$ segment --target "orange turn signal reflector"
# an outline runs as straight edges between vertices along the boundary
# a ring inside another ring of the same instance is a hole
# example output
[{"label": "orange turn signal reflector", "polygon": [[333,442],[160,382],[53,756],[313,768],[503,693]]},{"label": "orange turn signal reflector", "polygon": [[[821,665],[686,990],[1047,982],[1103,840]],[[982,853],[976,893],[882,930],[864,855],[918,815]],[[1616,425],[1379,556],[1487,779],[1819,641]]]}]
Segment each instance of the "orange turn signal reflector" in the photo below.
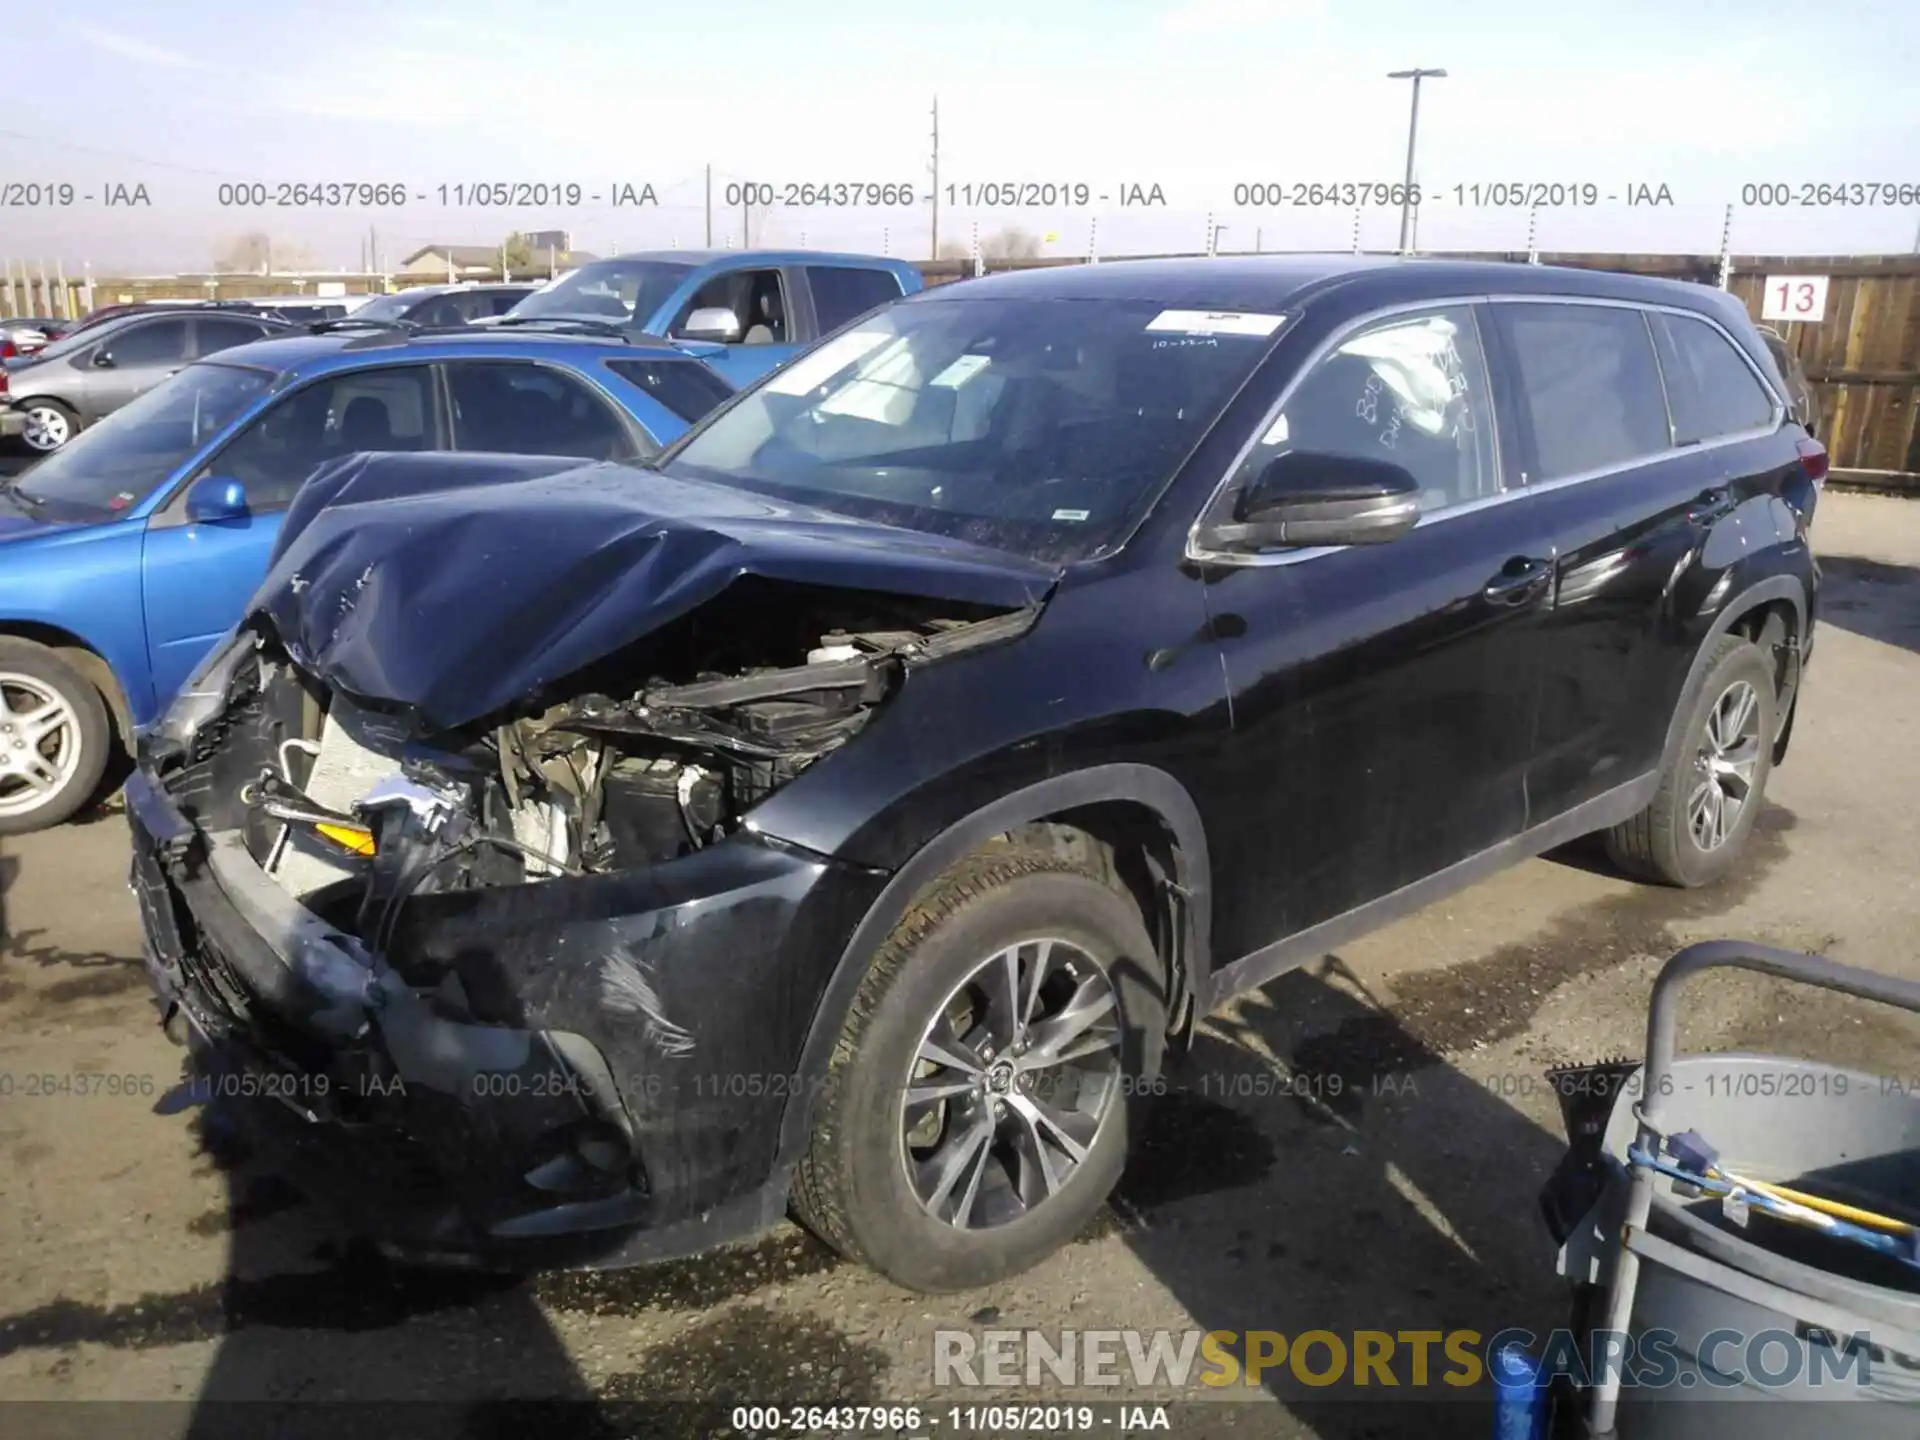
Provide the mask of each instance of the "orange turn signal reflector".
[{"label": "orange turn signal reflector", "polygon": [[370,831],[324,823],[314,825],[316,832],[335,843],[360,855],[371,856],[375,854],[376,848],[373,836]]}]

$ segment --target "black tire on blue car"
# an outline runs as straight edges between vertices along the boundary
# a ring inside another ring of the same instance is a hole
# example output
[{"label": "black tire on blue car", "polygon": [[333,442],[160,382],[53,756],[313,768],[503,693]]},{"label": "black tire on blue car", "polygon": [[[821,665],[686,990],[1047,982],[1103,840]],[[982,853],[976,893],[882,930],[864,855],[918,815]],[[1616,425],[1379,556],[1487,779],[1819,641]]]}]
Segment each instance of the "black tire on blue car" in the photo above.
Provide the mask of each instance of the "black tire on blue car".
[{"label": "black tire on blue car", "polygon": [[941,1293],[983,1285],[1028,1268],[1073,1238],[1101,1208],[1121,1172],[1140,1095],[1159,1070],[1166,1022],[1163,975],[1137,905],[1103,876],[1063,858],[998,843],[960,862],[922,892],[874,956],[835,1049],[816,1112],[812,1142],[795,1175],[791,1199],[800,1220],[838,1250],[913,1291]]},{"label": "black tire on blue car", "polygon": [[20,638],[0,637],[0,835],[29,833],[61,824],[88,802],[100,784],[110,755],[113,732],[105,704],[96,686],[52,649]]}]

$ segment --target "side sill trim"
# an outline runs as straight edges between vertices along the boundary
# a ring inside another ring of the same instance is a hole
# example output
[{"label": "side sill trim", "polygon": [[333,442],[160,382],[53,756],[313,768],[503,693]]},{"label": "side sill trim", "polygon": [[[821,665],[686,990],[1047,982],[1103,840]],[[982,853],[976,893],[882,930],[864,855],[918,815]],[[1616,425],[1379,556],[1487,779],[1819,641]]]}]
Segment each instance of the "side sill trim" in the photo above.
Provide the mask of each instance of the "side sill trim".
[{"label": "side sill trim", "polygon": [[1434,874],[1254,952],[1209,974],[1198,1009],[1201,1016],[1212,1012],[1226,1000],[1322,956],[1338,946],[1374,930],[1525,859],[1532,858],[1580,836],[1624,821],[1649,805],[1658,787],[1658,772],[1650,772]]}]

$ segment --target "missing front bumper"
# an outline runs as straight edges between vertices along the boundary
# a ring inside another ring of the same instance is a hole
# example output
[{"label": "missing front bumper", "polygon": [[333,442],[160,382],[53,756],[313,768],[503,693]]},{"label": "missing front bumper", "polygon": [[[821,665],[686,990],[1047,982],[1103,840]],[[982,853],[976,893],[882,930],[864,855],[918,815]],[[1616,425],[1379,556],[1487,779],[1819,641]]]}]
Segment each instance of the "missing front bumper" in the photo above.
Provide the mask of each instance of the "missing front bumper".
[{"label": "missing front bumper", "polygon": [[[393,941],[391,964],[315,917],[268,877],[237,838],[201,833],[145,768],[127,786],[135,872],[156,992],[186,1027],[203,1073],[281,1078],[251,1085],[248,1122],[313,1192],[335,1202],[362,1231],[412,1253],[528,1252],[568,1239],[629,1260],[690,1252],[772,1223],[785,1208],[778,1152],[786,1102],[805,1093],[799,1057],[828,975],[885,876],[773,844],[740,839],[652,869],[420,897]],[[469,996],[487,995],[483,1024],[445,1016],[424,976],[458,973]]]}]

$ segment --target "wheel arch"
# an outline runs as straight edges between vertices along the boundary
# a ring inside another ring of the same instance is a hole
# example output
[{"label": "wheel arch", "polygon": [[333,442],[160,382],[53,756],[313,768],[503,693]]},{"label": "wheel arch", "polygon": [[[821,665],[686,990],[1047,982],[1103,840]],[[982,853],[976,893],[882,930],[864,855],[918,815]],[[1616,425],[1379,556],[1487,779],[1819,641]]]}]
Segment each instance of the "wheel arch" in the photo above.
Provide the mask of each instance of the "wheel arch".
[{"label": "wheel arch", "polygon": [[[1157,880],[1165,911],[1147,910],[1144,917],[1169,969],[1169,1016],[1174,1018],[1176,995],[1204,994],[1210,927],[1210,861],[1200,812],[1183,784],[1162,769],[1138,764],[1107,764],[1053,776],[1002,796],[938,833],[896,871],[856,927],[822,993],[802,1050],[798,1073],[807,1080],[787,1099],[774,1167],[782,1186],[808,1145],[818,1094],[816,1082],[826,1068],[871,957],[924,889],[961,858],[1004,836],[1030,842],[1047,832],[1056,844],[1069,845],[1077,833],[1115,852],[1115,877],[1136,900],[1151,903],[1141,888]],[[1147,863],[1144,873],[1128,858],[1137,855]]]},{"label": "wheel arch", "polygon": [[0,619],[0,637],[27,640],[50,649],[91,683],[106,703],[119,742],[130,749],[133,742],[134,727],[128,699],[111,666],[100,652],[79,635],[60,627],[38,622]]},{"label": "wheel arch", "polygon": [[[1714,642],[1725,634],[1739,632],[1757,640],[1769,614],[1783,614],[1787,620],[1790,641],[1803,650],[1808,626],[1808,599],[1804,583],[1796,576],[1777,574],[1756,581],[1723,603],[1700,639],[1679,695],[1682,700],[1691,694],[1708,667]],[[1672,755],[1686,717],[1682,704],[1676,703],[1668,726],[1662,756]],[[1797,693],[1798,671],[1790,677],[1790,689],[1782,695],[1788,717],[1781,734],[1776,737],[1776,760],[1783,750]]]}]

